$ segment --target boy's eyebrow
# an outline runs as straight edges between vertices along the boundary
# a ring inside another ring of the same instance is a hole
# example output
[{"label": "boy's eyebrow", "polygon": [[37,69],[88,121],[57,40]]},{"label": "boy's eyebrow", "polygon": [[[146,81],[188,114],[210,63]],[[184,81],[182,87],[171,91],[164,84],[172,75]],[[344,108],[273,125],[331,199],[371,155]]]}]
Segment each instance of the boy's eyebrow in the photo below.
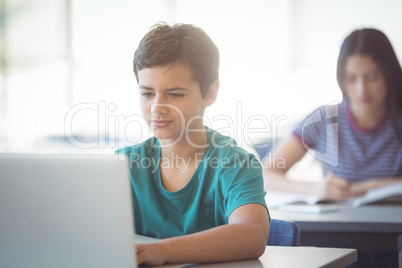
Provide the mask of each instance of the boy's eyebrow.
[{"label": "boy's eyebrow", "polygon": [[139,85],[140,90],[141,89],[148,90],[153,90],[153,88],[147,87],[143,85]]},{"label": "boy's eyebrow", "polygon": [[173,87],[175,88],[170,88],[166,89],[166,91],[170,91],[183,90],[188,90],[190,89],[179,87]]},{"label": "boy's eyebrow", "polygon": [[[172,87],[174,88],[170,88],[166,89],[166,91],[170,91],[185,90],[189,90],[189,89],[181,87]],[[154,90],[153,88],[142,85],[139,86],[140,89],[149,90]]]}]

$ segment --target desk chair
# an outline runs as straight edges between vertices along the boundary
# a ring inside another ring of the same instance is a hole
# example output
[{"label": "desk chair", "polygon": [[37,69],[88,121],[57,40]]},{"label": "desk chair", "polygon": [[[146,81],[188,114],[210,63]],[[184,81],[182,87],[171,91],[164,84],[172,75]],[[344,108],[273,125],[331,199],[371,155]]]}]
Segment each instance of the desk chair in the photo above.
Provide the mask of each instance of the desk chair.
[{"label": "desk chair", "polygon": [[269,237],[267,245],[276,246],[300,246],[300,230],[299,226],[295,223],[291,221],[280,220],[276,219],[271,219],[270,226]]}]

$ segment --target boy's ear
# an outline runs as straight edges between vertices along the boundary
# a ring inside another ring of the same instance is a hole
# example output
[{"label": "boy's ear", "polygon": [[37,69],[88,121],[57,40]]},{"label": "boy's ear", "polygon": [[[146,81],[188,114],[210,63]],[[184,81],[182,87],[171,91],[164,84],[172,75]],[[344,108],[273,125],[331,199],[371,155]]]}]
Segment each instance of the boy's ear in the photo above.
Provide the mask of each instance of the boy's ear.
[{"label": "boy's ear", "polygon": [[216,100],[219,89],[219,85],[220,85],[218,80],[216,81],[210,85],[209,90],[207,94],[204,99],[204,107],[208,107],[212,105],[215,101]]}]

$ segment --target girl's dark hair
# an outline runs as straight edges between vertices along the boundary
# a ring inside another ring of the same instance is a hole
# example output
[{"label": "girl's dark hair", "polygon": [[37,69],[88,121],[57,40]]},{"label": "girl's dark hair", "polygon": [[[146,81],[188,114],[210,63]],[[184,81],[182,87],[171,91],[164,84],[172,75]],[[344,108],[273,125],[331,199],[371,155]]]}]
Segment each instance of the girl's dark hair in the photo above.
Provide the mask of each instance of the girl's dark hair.
[{"label": "girl's dark hair", "polygon": [[344,71],[345,63],[348,57],[354,55],[362,55],[369,56],[378,64],[384,75],[386,83],[387,89],[386,106],[393,125],[401,143],[402,143],[402,137],[400,132],[398,119],[402,113],[402,71],[396,55],[392,46],[385,34],[378,30],[374,29],[360,29],[352,32],[344,41],[341,47],[337,64],[337,78],[338,84],[343,94],[344,98],[347,98],[344,86]]},{"label": "girl's dark hair", "polygon": [[179,62],[183,63],[192,71],[193,79],[199,83],[201,91],[202,97],[205,97],[208,92],[210,85],[219,79],[219,52],[217,47],[207,34],[202,29],[190,24],[177,24],[170,26],[162,22],[153,26],[140,42],[138,47],[134,54],[133,67],[136,78],[138,83],[138,73],[141,69],[172,64]]}]

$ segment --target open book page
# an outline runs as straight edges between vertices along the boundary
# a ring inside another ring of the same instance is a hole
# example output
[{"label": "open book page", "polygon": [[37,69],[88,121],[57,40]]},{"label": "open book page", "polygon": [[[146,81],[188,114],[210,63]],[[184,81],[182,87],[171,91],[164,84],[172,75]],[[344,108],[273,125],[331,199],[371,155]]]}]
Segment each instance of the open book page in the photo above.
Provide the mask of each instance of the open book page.
[{"label": "open book page", "polygon": [[300,194],[287,192],[277,191],[267,191],[266,198],[265,197],[268,208],[276,208],[282,205],[289,204],[302,203],[312,205],[327,201],[318,197],[310,195]]},{"label": "open book page", "polygon": [[311,213],[325,213],[338,211],[340,208],[337,202],[330,202],[322,199],[315,196],[276,191],[268,191],[266,197],[267,205],[269,209],[276,209],[282,211],[290,212]]},{"label": "open book page", "polygon": [[381,203],[390,202],[400,202],[402,205],[402,182],[398,182],[384,187],[373,189],[369,191],[364,195],[355,199],[352,205],[355,207],[371,203],[376,203],[383,202]]},{"label": "open book page", "polygon": [[327,205],[327,203],[332,203],[346,205],[350,205],[356,207],[367,204],[374,203],[395,203],[397,202],[402,204],[402,182],[398,182],[384,187],[373,189],[369,191],[364,195],[360,197],[356,198],[347,199],[337,202],[325,200],[315,196],[293,193],[277,191],[267,191],[266,198],[266,202],[269,208],[277,208],[284,205],[304,204],[311,205],[315,205],[320,204]]}]

